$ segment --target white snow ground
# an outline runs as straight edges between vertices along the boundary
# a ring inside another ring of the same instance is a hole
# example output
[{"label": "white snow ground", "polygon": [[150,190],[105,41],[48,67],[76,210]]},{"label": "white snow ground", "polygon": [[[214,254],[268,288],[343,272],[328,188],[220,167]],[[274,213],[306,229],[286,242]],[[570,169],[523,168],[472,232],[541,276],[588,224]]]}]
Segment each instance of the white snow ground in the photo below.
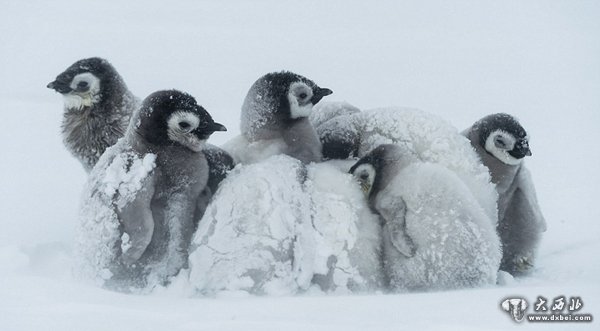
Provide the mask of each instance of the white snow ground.
[{"label": "white snow ground", "polygon": [[[499,306],[503,298],[522,295],[532,303],[539,294],[550,299],[559,295],[580,296],[585,303],[581,312],[598,315],[600,304],[600,221],[600,156],[597,145],[600,135],[600,3],[593,1],[384,1],[378,2],[318,1],[288,2],[272,0],[248,1],[139,1],[135,2],[29,1],[7,0],[0,2],[0,154],[0,330],[396,330],[400,329],[489,330],[515,329],[515,324]],[[109,58],[137,96],[144,97],[157,89],[178,88],[193,94],[230,132],[214,136],[212,143],[221,144],[238,133],[239,109],[249,86],[265,72],[286,69],[298,72],[335,91],[327,100],[346,100],[363,109],[392,105],[417,107],[441,116],[462,129],[490,112],[508,112],[518,116],[532,137],[533,156],[526,161],[535,181],[548,227],[540,252],[539,268],[534,275],[503,287],[422,294],[338,296],[187,298],[177,286],[146,297],[114,293],[73,281],[70,275],[71,253],[80,190],[85,180],[80,164],[63,149],[59,134],[62,99],[44,86],[71,63],[89,55]],[[597,324],[535,324],[523,322],[520,328],[571,330],[597,329]]]}]

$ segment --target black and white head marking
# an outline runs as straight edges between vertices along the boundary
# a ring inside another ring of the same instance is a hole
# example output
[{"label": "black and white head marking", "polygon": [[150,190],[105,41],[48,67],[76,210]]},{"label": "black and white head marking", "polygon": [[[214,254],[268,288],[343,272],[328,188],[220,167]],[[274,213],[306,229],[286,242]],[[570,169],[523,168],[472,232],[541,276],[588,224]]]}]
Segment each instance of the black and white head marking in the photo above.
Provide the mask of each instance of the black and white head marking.
[{"label": "black and white head marking", "polygon": [[375,181],[376,171],[373,165],[366,163],[358,165],[354,170],[353,173],[359,183],[362,190],[364,194],[368,197],[370,194],[373,187],[374,181]]},{"label": "black and white head marking", "polygon": [[290,85],[287,98],[288,98],[290,110],[290,118],[294,119],[307,117],[311,114],[313,106],[319,102],[323,97],[332,93],[331,89],[315,87],[310,87],[306,82],[298,81],[300,82],[295,82]]},{"label": "black and white head marking", "polygon": [[116,93],[119,88],[123,88],[124,84],[120,76],[108,61],[100,58],[88,58],[77,61],[63,72],[57,76],[55,80],[48,84],[47,87],[55,90],[63,95],[66,109],[79,110],[102,102],[104,98],[110,97],[110,95]]},{"label": "black and white head marking", "polygon": [[265,121],[272,121],[289,123],[309,116],[313,108],[323,97],[334,93],[329,89],[320,87],[311,80],[303,76],[287,71],[268,73],[258,79],[249,90],[246,103],[241,110],[244,112],[257,112],[261,117],[266,116]]},{"label": "black and white head marking", "polygon": [[200,122],[199,117],[195,114],[183,111],[177,111],[172,113],[167,122],[167,133],[170,140],[177,142],[196,152],[200,151],[204,146],[205,140],[201,140],[198,136],[191,132],[197,129]]},{"label": "black and white head marking", "polygon": [[313,104],[311,103],[311,99],[313,95],[313,91],[308,85],[302,82],[295,82],[290,85],[288,95],[288,99],[290,107],[290,117],[293,119],[304,117],[308,117],[312,110]]},{"label": "black and white head marking", "polygon": [[140,114],[141,119],[136,130],[147,142],[153,145],[160,146],[179,145],[185,147],[194,152],[200,152],[203,148],[208,137],[215,131],[226,131],[226,128],[222,125],[213,121],[212,117],[204,108],[197,104],[195,99],[191,95],[174,90],[168,91],[160,91],[152,94],[144,100]]},{"label": "black and white head marking", "polygon": [[529,146],[529,137],[524,129],[515,118],[507,114],[494,114],[486,117],[477,123],[476,125],[480,131],[480,145],[489,153],[502,162],[509,165],[516,165],[520,164],[525,156],[530,156],[531,152]]},{"label": "black and white head marking", "polygon": [[531,155],[528,145],[528,137],[526,136],[521,139],[517,139],[511,134],[501,129],[498,129],[490,133],[490,134],[486,140],[484,148],[499,160],[506,164],[512,165],[516,165],[522,162],[524,156]]},{"label": "black and white head marking", "polygon": [[84,107],[90,107],[100,100],[100,79],[93,74],[88,72],[87,72],[76,75],[69,86],[71,90],[63,95],[64,97],[65,107],[69,109],[81,109]]},{"label": "black and white head marking", "polygon": [[378,192],[386,186],[389,181],[391,176],[395,175],[396,168],[402,166],[403,161],[409,162],[413,157],[399,145],[389,144],[383,144],[373,150],[354,164],[349,171],[359,182],[363,191],[367,197],[372,197]]}]

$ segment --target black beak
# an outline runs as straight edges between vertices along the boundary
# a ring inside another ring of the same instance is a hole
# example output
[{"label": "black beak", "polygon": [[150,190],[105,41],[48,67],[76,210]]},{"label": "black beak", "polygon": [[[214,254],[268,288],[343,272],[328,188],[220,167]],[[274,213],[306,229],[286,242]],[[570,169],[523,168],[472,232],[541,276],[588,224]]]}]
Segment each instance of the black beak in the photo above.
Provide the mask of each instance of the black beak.
[{"label": "black beak", "polygon": [[57,80],[50,82],[47,86],[47,88],[53,89],[58,92],[62,94],[65,94],[70,92],[73,90],[69,87],[68,83],[64,83]]},{"label": "black beak", "polygon": [[223,125],[219,123],[214,122],[210,127],[209,129],[214,132],[221,131],[227,131],[227,128]]},{"label": "black beak", "polygon": [[331,89],[327,88],[321,88],[317,87],[314,92],[312,99],[311,97],[311,102],[314,106],[315,105],[325,96],[332,94],[333,92]]},{"label": "black beak", "polygon": [[227,131],[226,127],[221,124],[214,122],[210,124],[209,124],[205,127],[198,128],[195,130],[191,132],[196,135],[199,139],[204,140],[208,139],[212,134],[213,133],[217,131]]},{"label": "black beak", "polygon": [[514,149],[510,151],[509,150],[509,154],[518,159],[520,159],[526,156],[530,156],[533,154],[532,153],[529,146],[527,141],[526,140],[522,140],[517,142]]},{"label": "black beak", "polygon": [[528,142],[528,140],[524,139],[519,142],[520,143],[519,146],[521,150],[522,153],[526,156],[530,156],[532,155]]}]

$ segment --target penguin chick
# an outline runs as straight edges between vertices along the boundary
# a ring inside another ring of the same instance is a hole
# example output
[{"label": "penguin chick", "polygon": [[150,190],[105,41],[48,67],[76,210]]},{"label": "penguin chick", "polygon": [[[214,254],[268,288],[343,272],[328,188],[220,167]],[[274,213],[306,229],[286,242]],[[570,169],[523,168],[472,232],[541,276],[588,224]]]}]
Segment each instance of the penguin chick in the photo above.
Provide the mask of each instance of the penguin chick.
[{"label": "penguin chick", "polygon": [[241,118],[241,136],[224,146],[239,161],[243,163],[251,163],[262,160],[272,155],[285,154],[295,158],[305,163],[318,162],[322,160],[321,144],[317,135],[308,118],[314,105],[318,103],[323,97],[333,93],[330,89],[320,87],[307,78],[291,72],[282,71],[268,74],[258,79],[251,87],[242,105]]},{"label": "penguin chick", "polygon": [[[206,204],[203,199],[209,180],[209,165],[204,151],[206,139],[215,131],[227,131],[223,125],[215,123],[207,111],[196,103],[192,96],[175,90],[156,92],[147,97],[133,119],[125,137],[107,151],[91,174],[84,196],[82,226],[83,232],[79,242],[96,274],[116,285],[128,284],[138,287],[151,286],[164,283],[186,265],[188,247],[195,228],[195,221],[202,217]],[[114,247],[113,251],[103,253],[105,257],[97,258],[101,247]]]},{"label": "penguin chick", "polygon": [[537,248],[542,234],[546,229],[546,222],[539,207],[533,182],[530,174],[523,163],[524,157],[532,155],[529,145],[529,137],[526,131],[512,115],[500,113],[490,115],[485,117],[463,132],[469,140],[483,163],[489,170],[499,196],[498,203],[498,232],[501,238],[503,246],[503,257],[500,269],[516,276],[526,274],[533,267]]},{"label": "penguin chick", "polygon": [[219,185],[227,175],[227,173],[235,167],[235,163],[232,157],[224,150],[216,146],[209,144],[208,143],[202,151],[205,155],[209,166],[209,177],[207,187],[210,191],[211,195],[214,195]]},{"label": "penguin chick", "polygon": [[491,181],[488,170],[481,162],[468,141],[450,123],[435,115],[416,109],[395,107],[383,108],[361,111],[347,104],[335,104],[331,106],[321,105],[314,111],[323,113],[312,117],[323,146],[324,159],[333,158],[363,157],[382,144],[398,144],[404,146],[417,156],[420,161],[438,164],[455,173],[469,188],[495,225],[497,224],[497,193]]},{"label": "penguin chick", "polygon": [[269,294],[273,295],[292,294],[299,290],[297,266],[302,257],[296,253],[298,230],[304,224],[310,223],[310,202],[300,180],[304,171],[301,161],[285,155],[275,155],[263,162],[236,166],[223,182],[206,211],[193,238],[189,259],[189,280],[199,293],[213,295],[222,291],[243,291],[254,294]]},{"label": "penguin chick", "polygon": [[499,240],[492,222],[464,183],[453,172],[438,164],[420,162],[415,154],[406,146],[386,144],[378,147],[357,162],[349,171],[356,177],[368,198],[370,207],[383,218],[383,242],[384,270],[392,290],[401,291],[425,291],[451,289],[495,284],[497,271],[501,257]]},{"label": "penguin chick", "polygon": [[346,102],[326,102],[319,104],[309,118],[317,133],[322,144],[322,151],[324,160],[337,159],[345,159],[357,157],[360,144],[360,130],[358,127],[358,121],[360,120],[361,110],[354,106]]},{"label": "penguin chick", "polygon": [[46,86],[62,94],[64,98],[64,115],[62,125],[63,140],[66,147],[82,164],[86,171],[90,171],[107,148],[115,144],[118,139],[122,137],[127,128],[131,114],[138,107],[140,102],[128,89],[124,81],[112,65],[104,59],[94,57],[80,60],[69,67]]},{"label": "penguin chick", "polygon": [[[206,210],[217,190],[220,184],[235,166],[235,163],[232,157],[224,150],[216,146],[207,143],[205,147],[202,151],[204,154],[208,163],[209,173],[207,184],[199,199],[197,208],[201,210]],[[195,219],[195,228],[197,228],[198,223],[203,215],[199,215],[199,217]]]}]

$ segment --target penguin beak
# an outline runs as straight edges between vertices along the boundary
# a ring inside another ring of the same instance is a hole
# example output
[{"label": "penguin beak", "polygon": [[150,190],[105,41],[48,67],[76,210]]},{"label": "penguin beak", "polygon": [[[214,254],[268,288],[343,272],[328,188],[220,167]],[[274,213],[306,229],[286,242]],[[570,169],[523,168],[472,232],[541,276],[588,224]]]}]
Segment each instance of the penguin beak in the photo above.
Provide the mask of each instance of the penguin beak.
[{"label": "penguin beak", "polygon": [[312,99],[311,97],[311,102],[314,106],[315,105],[325,96],[332,94],[333,92],[331,89],[327,88],[317,88],[313,95]]},{"label": "penguin beak", "polygon": [[227,131],[227,128],[223,125],[219,123],[214,122],[210,127],[209,129],[214,132],[221,131]]},{"label": "penguin beak", "polygon": [[53,89],[58,92],[62,94],[65,94],[71,92],[72,90],[68,84],[63,82],[58,81],[60,80],[56,80],[52,82],[50,82],[47,86],[47,88]]},{"label": "penguin beak", "polygon": [[518,159],[520,159],[526,156],[530,156],[533,154],[532,153],[529,146],[527,141],[525,140],[521,140],[523,141],[518,141],[515,147],[512,151],[509,152],[509,154]]},{"label": "penguin beak", "polygon": [[191,132],[194,134],[201,140],[207,140],[212,134],[213,133],[217,131],[227,131],[226,127],[223,125],[219,123],[214,122],[205,127],[199,128]]},{"label": "penguin beak", "polygon": [[531,156],[532,154],[532,153],[529,146],[528,142],[529,141],[525,139],[520,142],[520,149],[522,149],[522,153],[526,156]]}]

